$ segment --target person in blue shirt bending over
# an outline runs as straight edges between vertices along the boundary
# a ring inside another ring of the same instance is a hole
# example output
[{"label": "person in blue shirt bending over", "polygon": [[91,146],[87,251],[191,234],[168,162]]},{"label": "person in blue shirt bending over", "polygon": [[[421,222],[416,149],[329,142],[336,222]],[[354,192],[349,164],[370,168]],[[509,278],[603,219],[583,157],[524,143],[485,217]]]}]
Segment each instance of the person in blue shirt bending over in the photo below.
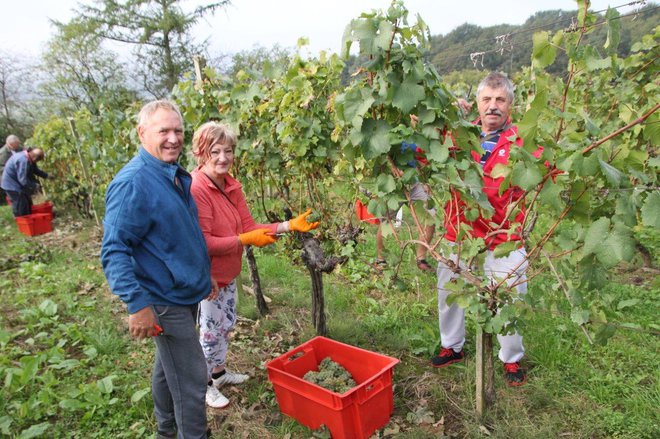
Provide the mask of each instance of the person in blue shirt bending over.
[{"label": "person in blue shirt bending over", "polygon": [[28,148],[27,150],[14,153],[5,164],[0,185],[11,201],[13,216],[18,217],[32,214],[32,196],[36,191],[38,186],[38,182],[35,177],[49,178],[48,173],[44,172],[38,168],[37,163],[44,159],[44,151],[40,148]]}]

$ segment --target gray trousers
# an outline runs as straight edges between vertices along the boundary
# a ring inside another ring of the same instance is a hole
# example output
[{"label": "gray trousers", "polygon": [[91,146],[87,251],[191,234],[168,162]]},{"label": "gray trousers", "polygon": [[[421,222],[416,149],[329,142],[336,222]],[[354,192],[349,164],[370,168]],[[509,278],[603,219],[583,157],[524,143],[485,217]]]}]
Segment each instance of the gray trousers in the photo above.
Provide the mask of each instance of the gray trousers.
[{"label": "gray trousers", "polygon": [[205,398],[207,383],[206,363],[195,326],[197,306],[162,306],[154,305],[153,308],[159,324],[163,330],[163,334],[154,338],[157,350],[152,377],[152,392],[158,431],[165,434],[173,434],[176,430],[178,439],[206,439],[207,428]]}]

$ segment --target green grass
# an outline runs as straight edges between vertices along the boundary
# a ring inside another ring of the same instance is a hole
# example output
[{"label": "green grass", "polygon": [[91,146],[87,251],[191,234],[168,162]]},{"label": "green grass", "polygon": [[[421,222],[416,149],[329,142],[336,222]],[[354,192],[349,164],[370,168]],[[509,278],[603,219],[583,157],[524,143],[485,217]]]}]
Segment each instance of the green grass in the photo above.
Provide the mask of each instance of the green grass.
[{"label": "green grass", "polygon": [[[387,240],[390,268],[381,274],[369,266],[375,229],[369,229],[357,249],[364,259],[352,261],[337,274],[323,275],[329,338],[401,359],[394,371],[394,413],[380,437],[425,438],[449,437],[482,438],[486,427],[491,438],[652,438],[660,436],[660,367],[657,316],[660,287],[652,275],[635,287],[628,279],[638,274],[624,267],[599,295],[611,306],[605,317],[619,326],[606,345],[590,345],[578,327],[573,324],[565,300],[554,293],[551,280],[540,277],[530,283],[530,296],[548,299],[549,311],[532,314],[521,327],[528,353],[522,364],[528,369],[529,381],[523,388],[510,389],[503,384],[499,361],[495,360],[497,400],[480,423],[474,414],[474,322],[468,322],[467,361],[439,371],[428,366],[428,358],[438,345],[437,305],[434,276],[416,270],[411,248],[404,253],[396,280],[391,276],[399,255],[391,240]],[[54,233],[31,238],[18,234],[8,209],[0,207],[0,294],[4,308],[0,321],[0,379],[0,434],[9,437],[149,437],[155,429],[149,390],[153,344],[136,342],[127,337],[124,306],[108,292],[98,261],[99,230],[89,225],[71,227],[72,220],[57,218]],[[209,423],[218,437],[281,438],[325,437],[280,414],[264,364],[316,335],[310,322],[310,283],[307,271],[291,264],[282,244],[255,251],[265,295],[271,299],[269,315],[259,317],[253,297],[244,293],[239,297],[239,320],[228,357],[228,366],[253,376],[246,384],[224,390],[233,404],[226,410],[208,410]],[[246,271],[242,274],[242,283],[249,284]]]}]

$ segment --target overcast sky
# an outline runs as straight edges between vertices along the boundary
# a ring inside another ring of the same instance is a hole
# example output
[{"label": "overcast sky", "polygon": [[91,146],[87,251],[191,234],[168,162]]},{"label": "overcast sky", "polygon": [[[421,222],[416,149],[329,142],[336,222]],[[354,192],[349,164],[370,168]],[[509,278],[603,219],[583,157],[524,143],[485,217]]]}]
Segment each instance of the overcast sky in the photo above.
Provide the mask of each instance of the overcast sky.
[{"label": "overcast sky", "polygon": [[[282,47],[295,47],[299,36],[310,39],[309,51],[314,54],[322,50],[339,52],[344,29],[351,19],[357,18],[363,12],[387,8],[391,0],[233,0],[232,5],[210,17],[196,28],[195,35],[200,41],[208,37],[213,54],[232,53],[258,46],[269,48],[276,44]],[[550,9],[575,10],[577,6],[574,0],[415,0],[405,0],[406,7],[410,12],[409,18],[413,23],[416,14],[420,14],[429,27],[432,35],[445,34],[464,23],[486,26],[498,24],[521,24],[534,12]],[[91,0],[0,0],[0,8],[3,18],[0,28],[0,50],[38,57],[53,31],[48,18],[66,22],[72,17],[72,10],[79,3],[90,4]],[[592,0],[592,9],[597,11],[630,3],[631,0]],[[185,9],[205,2],[197,0],[183,1]],[[619,9],[622,14],[634,11],[633,6]]]}]

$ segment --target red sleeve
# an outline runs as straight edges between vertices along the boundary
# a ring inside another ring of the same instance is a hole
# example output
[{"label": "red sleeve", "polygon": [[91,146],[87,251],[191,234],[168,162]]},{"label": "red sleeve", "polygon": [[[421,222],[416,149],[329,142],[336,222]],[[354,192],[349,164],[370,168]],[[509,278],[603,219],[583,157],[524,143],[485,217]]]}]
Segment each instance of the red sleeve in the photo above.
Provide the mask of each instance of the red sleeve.
[{"label": "red sleeve", "polygon": [[243,232],[246,232],[261,228],[269,228],[274,234],[277,230],[278,223],[264,224],[256,223],[251,215],[242,190],[237,190],[232,195],[233,201],[239,214],[242,224]]},{"label": "red sleeve", "polygon": [[211,192],[205,189],[203,185],[197,185],[193,184],[191,188],[191,193],[196,202],[198,213],[198,219],[207,247],[208,254],[211,256],[218,256],[236,253],[240,244],[236,235],[219,237],[212,234],[214,220],[213,209],[214,204]]}]

